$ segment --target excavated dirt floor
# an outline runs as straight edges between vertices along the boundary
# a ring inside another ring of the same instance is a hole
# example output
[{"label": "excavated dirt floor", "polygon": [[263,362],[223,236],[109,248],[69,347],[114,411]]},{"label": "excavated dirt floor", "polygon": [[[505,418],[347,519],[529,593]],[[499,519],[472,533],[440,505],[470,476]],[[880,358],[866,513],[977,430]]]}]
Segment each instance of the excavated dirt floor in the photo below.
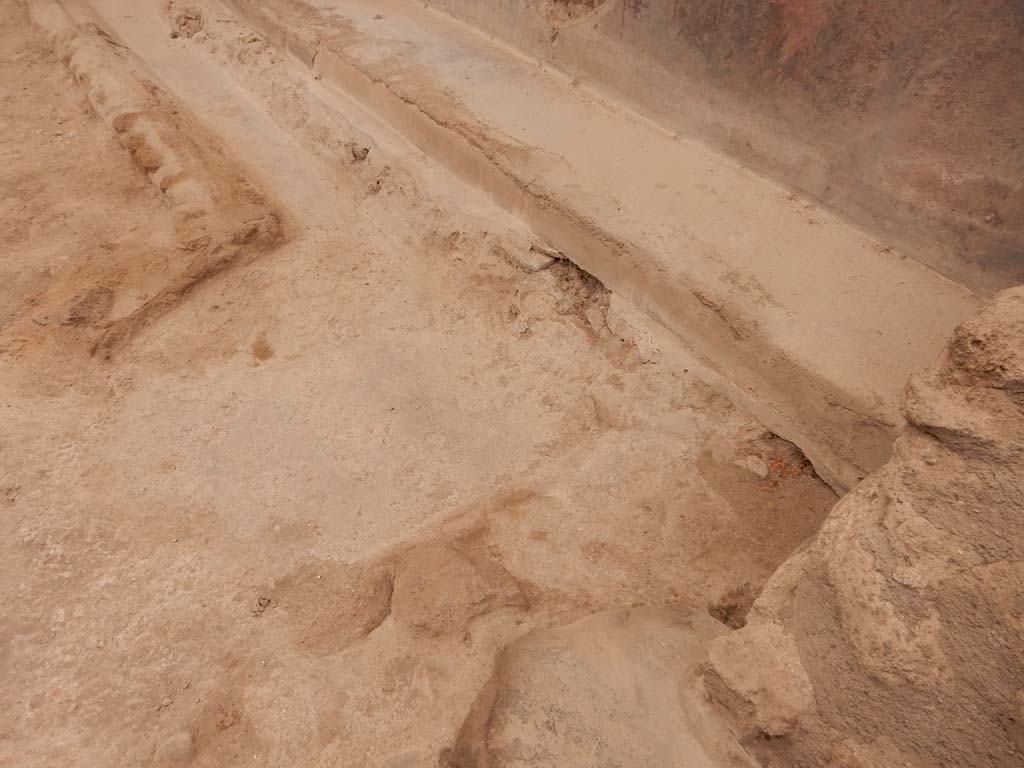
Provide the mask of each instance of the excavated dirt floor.
[{"label": "excavated dirt floor", "polygon": [[105,123],[22,3],[0,0],[0,503],[4,524],[0,554],[0,766],[390,766],[570,764],[551,754],[529,753],[530,730],[561,732],[561,749],[592,750],[608,765],[675,765],[680,750],[691,749],[693,764],[743,765],[714,719],[704,721],[698,692],[688,714],[677,711],[703,640],[742,624],[746,608],[778,565],[815,533],[836,498],[797,451],[680,367],[612,331],[620,311],[602,285],[564,260],[534,272],[520,264],[532,243],[517,225],[343,103],[320,97],[276,48],[226,13],[196,19],[170,8],[163,30],[181,69],[147,73],[118,42],[86,27],[117,73],[143,85],[151,118],[215,199],[210,215],[180,209],[155,179],[145,152]]}]

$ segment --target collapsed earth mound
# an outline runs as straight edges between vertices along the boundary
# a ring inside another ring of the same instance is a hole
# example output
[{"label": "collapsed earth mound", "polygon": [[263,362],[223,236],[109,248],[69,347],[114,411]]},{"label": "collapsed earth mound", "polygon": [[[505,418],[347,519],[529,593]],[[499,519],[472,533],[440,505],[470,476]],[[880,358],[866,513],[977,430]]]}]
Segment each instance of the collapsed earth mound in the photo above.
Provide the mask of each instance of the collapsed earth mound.
[{"label": "collapsed earth mound", "polygon": [[813,546],[789,559],[774,575],[752,609],[747,627],[712,642],[709,685],[716,698],[734,712],[752,750],[764,758],[778,754],[797,766],[1005,766],[1019,764],[1024,756],[1024,561],[1024,287],[1004,291],[974,319],[958,327],[942,358],[925,374],[910,378],[902,409],[908,422],[888,463],[835,506]]}]

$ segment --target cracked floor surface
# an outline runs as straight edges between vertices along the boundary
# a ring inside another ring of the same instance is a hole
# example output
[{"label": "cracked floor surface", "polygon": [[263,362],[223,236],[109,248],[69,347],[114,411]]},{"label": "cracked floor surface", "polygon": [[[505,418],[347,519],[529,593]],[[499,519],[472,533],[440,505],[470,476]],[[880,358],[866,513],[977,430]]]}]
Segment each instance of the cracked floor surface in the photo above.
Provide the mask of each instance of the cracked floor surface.
[{"label": "cracked floor surface", "polygon": [[[295,230],[286,244],[200,282],[107,361],[90,354],[95,330],[157,289],[151,282],[183,257],[170,208],[90,109],[19,3],[0,0],[3,98],[0,354],[2,497],[7,534],[0,545],[0,670],[0,765],[405,766],[542,763],[500,749],[481,764],[480,748],[512,737],[482,733],[478,720],[509,724],[513,692],[565,665],[579,723],[620,697],[580,690],[592,670],[628,660],[637,679],[658,679],[699,662],[699,655],[652,656],[650,637],[682,632],[705,638],[725,629],[716,617],[742,622],[742,605],[789,554],[813,534],[835,499],[800,454],[683,369],[641,352],[609,329],[609,293],[566,261],[533,272],[506,258],[528,236],[477,197],[297,76],[268,42],[224,13],[206,17],[202,36],[172,35],[173,20],[140,12],[140,27],[160,36],[180,70],[155,69],[176,110],[190,111],[264,190]],[[665,764],[679,743],[660,740],[670,692],[631,704],[655,735],[636,733],[648,765]],[[551,643],[571,650],[569,662],[540,652]],[[708,754],[729,753],[715,738],[700,740]],[[572,644],[607,630],[607,645]]]}]

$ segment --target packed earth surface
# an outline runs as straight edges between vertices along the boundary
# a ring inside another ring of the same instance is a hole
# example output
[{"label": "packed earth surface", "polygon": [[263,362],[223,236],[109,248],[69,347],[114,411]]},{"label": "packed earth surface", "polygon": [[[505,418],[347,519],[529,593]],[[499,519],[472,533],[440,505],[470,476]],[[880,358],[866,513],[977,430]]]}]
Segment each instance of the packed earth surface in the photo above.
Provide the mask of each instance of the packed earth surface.
[{"label": "packed earth surface", "polygon": [[[754,415],[655,323],[508,209],[412,145],[382,116],[297,65],[291,41],[273,40],[228,6],[212,2],[69,3],[0,1],[0,590],[0,766],[166,766],[423,767],[848,765],[1012,765],[1024,752],[1020,607],[1021,507],[1021,296],[1014,293],[958,333],[942,361],[907,392],[895,458],[842,500],[800,448]],[[932,696],[963,699],[960,745],[941,742],[942,714],[893,726],[888,709],[921,707]],[[544,2],[538,10],[554,28],[586,21],[601,2]],[[978,509],[949,508],[954,473],[969,478]],[[945,630],[989,592],[984,626]],[[986,659],[958,670],[962,649],[982,644]],[[956,396],[973,431],[943,420]],[[898,499],[880,525],[877,494]],[[924,521],[900,504],[930,508]]]}]

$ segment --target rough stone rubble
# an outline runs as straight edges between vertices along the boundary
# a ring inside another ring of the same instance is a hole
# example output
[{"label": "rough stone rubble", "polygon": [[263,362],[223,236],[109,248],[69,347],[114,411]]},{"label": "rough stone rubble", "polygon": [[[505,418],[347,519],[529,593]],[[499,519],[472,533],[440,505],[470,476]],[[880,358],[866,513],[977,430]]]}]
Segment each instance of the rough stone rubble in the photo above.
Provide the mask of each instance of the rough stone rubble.
[{"label": "rough stone rubble", "polygon": [[890,461],[837,504],[813,544],[780,567],[756,602],[744,629],[713,640],[707,683],[715,698],[732,713],[750,748],[762,758],[783,756],[794,765],[891,766],[1006,766],[1020,764],[1024,750],[1024,514],[1024,287],[1001,292],[979,315],[958,328],[943,355],[930,370],[909,380],[901,409],[908,423],[897,441]]}]

